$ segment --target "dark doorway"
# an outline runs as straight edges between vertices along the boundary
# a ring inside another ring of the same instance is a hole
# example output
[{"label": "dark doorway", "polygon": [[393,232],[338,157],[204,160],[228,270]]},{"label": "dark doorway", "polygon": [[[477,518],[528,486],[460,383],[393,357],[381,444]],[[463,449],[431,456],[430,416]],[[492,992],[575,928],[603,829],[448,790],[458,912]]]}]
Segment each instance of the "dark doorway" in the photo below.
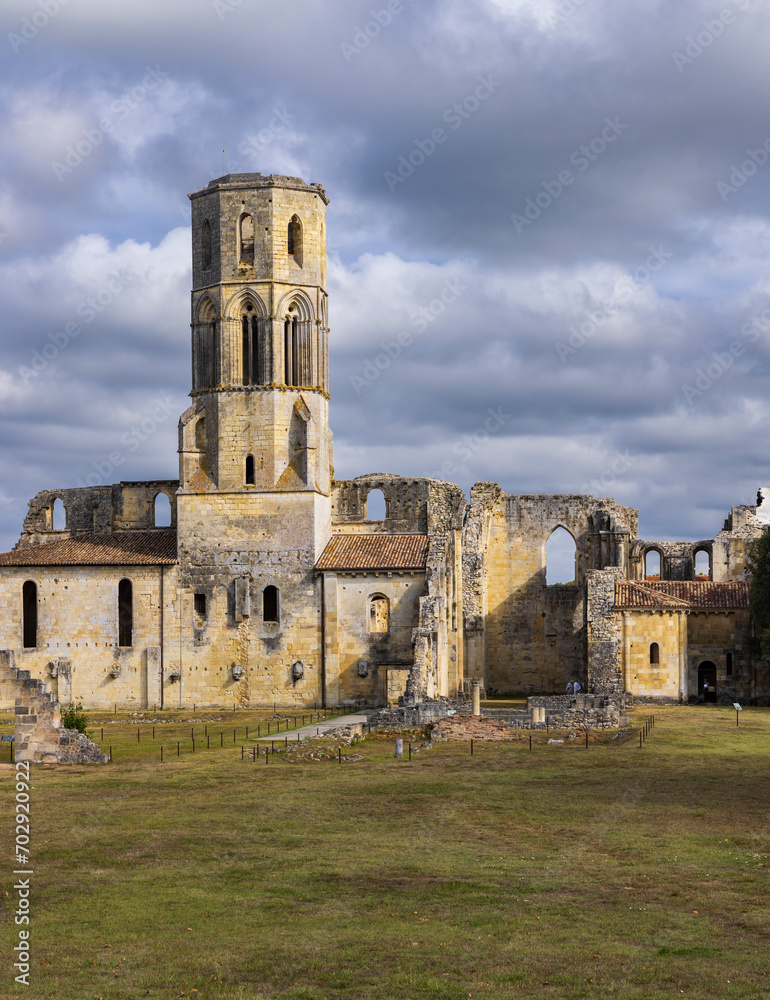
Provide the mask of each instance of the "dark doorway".
[{"label": "dark doorway", "polygon": [[710,661],[706,661],[701,663],[698,669],[698,678],[699,700],[708,703],[717,703],[716,667],[714,663]]}]

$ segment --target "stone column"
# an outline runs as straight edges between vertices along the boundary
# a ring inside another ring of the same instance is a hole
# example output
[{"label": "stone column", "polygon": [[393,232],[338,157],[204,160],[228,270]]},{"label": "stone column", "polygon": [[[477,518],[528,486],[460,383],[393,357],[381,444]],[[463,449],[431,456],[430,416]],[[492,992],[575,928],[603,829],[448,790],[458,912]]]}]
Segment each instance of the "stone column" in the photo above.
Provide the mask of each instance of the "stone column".
[{"label": "stone column", "polygon": [[480,716],[480,680],[473,680],[472,685],[472,712],[473,716]]},{"label": "stone column", "polygon": [[687,703],[689,694],[688,685],[688,655],[687,632],[687,613],[684,611],[678,612],[679,642],[679,692],[680,700],[685,704]]}]

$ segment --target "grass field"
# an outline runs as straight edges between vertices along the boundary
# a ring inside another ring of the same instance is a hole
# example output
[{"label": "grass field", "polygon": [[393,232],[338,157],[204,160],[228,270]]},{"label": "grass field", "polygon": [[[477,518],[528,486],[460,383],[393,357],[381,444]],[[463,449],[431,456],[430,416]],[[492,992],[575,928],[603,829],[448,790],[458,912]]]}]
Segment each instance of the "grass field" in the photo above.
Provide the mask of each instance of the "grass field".
[{"label": "grass field", "polygon": [[[104,767],[35,768],[32,776],[32,986],[13,983],[13,858],[6,850],[0,996],[76,1000],[155,998],[270,1000],[496,1000],[509,997],[770,998],[767,871],[770,710],[746,709],[737,729],[733,710],[706,707],[656,709],[656,725],[641,749],[637,738],[591,743],[490,743],[449,743],[421,751],[412,761],[393,759],[393,737],[374,736],[341,751],[349,760],[312,761],[283,753],[245,761],[228,713],[198,712],[195,718],[224,718],[207,724],[217,746],[158,762],[143,729],[136,747],[136,725],[112,722],[117,761]],[[5,843],[13,838],[13,770],[0,766]]]}]

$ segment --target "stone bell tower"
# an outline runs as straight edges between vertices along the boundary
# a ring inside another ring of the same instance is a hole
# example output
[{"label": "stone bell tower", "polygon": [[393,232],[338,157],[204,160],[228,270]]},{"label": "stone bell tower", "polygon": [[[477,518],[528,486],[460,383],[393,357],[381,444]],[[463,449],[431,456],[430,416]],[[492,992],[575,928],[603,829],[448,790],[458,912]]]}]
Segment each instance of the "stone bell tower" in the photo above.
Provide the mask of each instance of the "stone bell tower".
[{"label": "stone bell tower", "polygon": [[247,704],[250,700],[309,703],[322,697],[320,590],[313,569],[331,534],[331,476],[332,440],[328,422],[328,313],[326,287],[325,219],[327,200],[323,187],[290,177],[230,173],[191,195],[193,260],[192,321],[192,404],[179,420],[180,487],[177,498],[180,651],[186,700],[206,703],[214,675],[229,677],[225,692]]},{"label": "stone bell tower", "polygon": [[180,480],[184,491],[198,484],[228,492],[314,492],[327,496],[330,490],[331,441],[328,426],[328,314],[326,290],[325,211],[328,201],[321,185],[309,185],[296,178],[237,173],[211,182],[206,189],[191,195],[193,246],[192,336],[192,395],[196,404],[182,431]]}]

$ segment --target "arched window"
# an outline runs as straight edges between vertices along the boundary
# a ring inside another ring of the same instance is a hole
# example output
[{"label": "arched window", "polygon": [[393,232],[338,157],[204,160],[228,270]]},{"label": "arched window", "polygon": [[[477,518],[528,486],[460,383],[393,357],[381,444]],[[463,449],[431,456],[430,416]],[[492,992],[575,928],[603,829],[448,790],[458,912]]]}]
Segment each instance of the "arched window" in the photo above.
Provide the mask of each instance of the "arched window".
[{"label": "arched window", "polygon": [[133,599],[132,584],[130,580],[124,579],[119,582],[118,591],[118,645],[122,647],[131,647],[133,643]]},{"label": "arched window", "polygon": [[384,520],[387,516],[387,502],[382,490],[378,489],[372,489],[368,494],[366,500],[366,518],[371,521]]},{"label": "arched window", "polygon": [[388,632],[389,628],[389,603],[388,598],[381,594],[377,594],[369,597],[369,632],[382,634]]},{"label": "arched window", "polygon": [[245,485],[255,485],[254,460],[252,455],[246,456],[245,469]]},{"label": "arched window", "polygon": [[645,580],[656,581],[661,580],[661,554],[658,550],[650,549],[645,555]]},{"label": "arched window", "polygon": [[38,614],[37,585],[32,581],[26,581],[23,585],[22,592],[23,614],[23,648],[37,648]]},{"label": "arched window", "polygon": [[298,216],[294,215],[288,224],[287,241],[287,247],[288,255],[294,258],[295,262],[301,267],[303,262],[303,245],[302,226]]},{"label": "arched window", "polygon": [[201,247],[202,253],[201,260],[203,270],[209,270],[212,262],[212,238],[211,225],[208,219],[203,222],[202,232]]},{"label": "arched window", "polygon": [[650,664],[653,665],[659,664],[660,661],[659,656],[659,645],[656,641],[650,644]]},{"label": "arched window", "polygon": [[279,594],[278,590],[275,586],[269,585],[263,590],[263,621],[268,622],[279,622]]},{"label": "arched window", "polygon": [[700,549],[695,552],[694,557],[694,573],[696,581],[707,581],[711,579],[711,558],[708,550]]},{"label": "arched window", "polygon": [[266,380],[264,374],[260,348],[259,325],[259,318],[254,306],[251,302],[246,302],[241,311],[242,345],[242,381],[244,385],[257,385],[264,384]]},{"label": "arched window", "polygon": [[571,534],[562,527],[556,527],[545,544],[545,559],[546,585],[563,584],[574,584],[576,579],[576,544]]},{"label": "arched window", "polygon": [[197,422],[195,428],[195,446],[198,451],[206,451],[206,426],[205,417],[201,417]]},{"label": "arched window", "polygon": [[196,388],[204,388],[216,385],[220,381],[218,357],[219,351],[217,320],[217,311],[211,299],[207,296],[201,305],[195,334],[194,349],[194,375]]},{"label": "arched window", "polygon": [[155,498],[154,503],[154,527],[167,527],[171,526],[172,520],[171,503],[169,497],[164,493],[158,493]]},{"label": "arched window", "polygon": [[254,261],[254,223],[253,218],[250,214],[245,214],[241,217],[240,224],[240,263],[248,265],[253,265]]},{"label": "arched window", "polygon": [[57,498],[54,502],[52,513],[52,528],[56,531],[65,530],[67,525],[67,519],[66,510],[62,498]]}]

